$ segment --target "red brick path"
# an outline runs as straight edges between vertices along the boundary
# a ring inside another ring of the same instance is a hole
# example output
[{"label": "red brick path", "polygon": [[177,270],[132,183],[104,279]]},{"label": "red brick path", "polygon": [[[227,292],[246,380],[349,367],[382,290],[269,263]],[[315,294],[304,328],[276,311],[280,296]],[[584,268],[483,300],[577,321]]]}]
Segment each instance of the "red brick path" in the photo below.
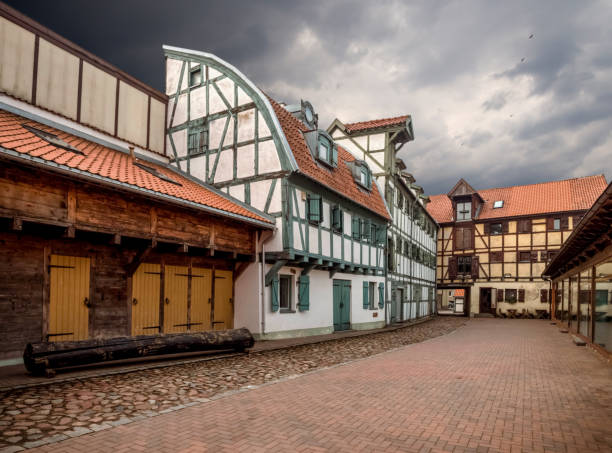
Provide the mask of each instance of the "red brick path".
[{"label": "red brick path", "polygon": [[479,319],[451,334],[375,357],[237,394],[182,410],[43,447],[37,451],[83,452],[174,451],[178,452],[223,451],[398,451],[461,451],[592,452],[612,452],[612,369],[588,349],[574,346],[568,334],[562,334],[547,321]]}]

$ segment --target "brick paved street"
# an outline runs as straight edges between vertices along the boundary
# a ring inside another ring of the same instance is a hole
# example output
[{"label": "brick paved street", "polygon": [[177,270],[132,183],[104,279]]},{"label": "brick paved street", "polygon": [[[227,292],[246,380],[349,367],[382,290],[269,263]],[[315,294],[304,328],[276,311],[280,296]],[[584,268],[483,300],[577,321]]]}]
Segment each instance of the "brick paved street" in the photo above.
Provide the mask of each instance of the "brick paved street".
[{"label": "brick paved street", "polygon": [[206,362],[195,362],[163,368],[142,370],[125,374],[89,378],[0,393],[0,453],[5,446],[15,447],[36,445],[51,439],[59,439],[140,419],[198,402],[222,393],[277,380],[281,378],[369,356],[403,345],[421,341],[450,332],[465,323],[465,319],[439,318],[432,321],[391,331],[384,331],[353,338],[344,337],[320,343],[266,351]]},{"label": "brick paved street", "polygon": [[475,319],[452,334],[359,361],[228,396],[181,410],[43,447],[37,451],[79,452],[128,451],[447,451],[612,452],[612,368],[588,349],[573,346],[570,337],[545,321],[522,320]]}]

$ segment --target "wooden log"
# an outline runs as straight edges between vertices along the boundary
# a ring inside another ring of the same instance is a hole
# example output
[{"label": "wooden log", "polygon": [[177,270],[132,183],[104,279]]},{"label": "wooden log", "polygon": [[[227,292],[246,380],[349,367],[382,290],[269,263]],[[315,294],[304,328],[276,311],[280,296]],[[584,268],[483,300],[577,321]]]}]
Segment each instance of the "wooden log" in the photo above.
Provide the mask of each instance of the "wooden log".
[{"label": "wooden log", "polygon": [[49,370],[131,358],[198,351],[231,350],[242,351],[253,346],[254,338],[247,328],[229,330],[140,336],[52,343],[52,342],[29,343],[24,352],[24,364],[29,372],[36,375],[49,375]]}]

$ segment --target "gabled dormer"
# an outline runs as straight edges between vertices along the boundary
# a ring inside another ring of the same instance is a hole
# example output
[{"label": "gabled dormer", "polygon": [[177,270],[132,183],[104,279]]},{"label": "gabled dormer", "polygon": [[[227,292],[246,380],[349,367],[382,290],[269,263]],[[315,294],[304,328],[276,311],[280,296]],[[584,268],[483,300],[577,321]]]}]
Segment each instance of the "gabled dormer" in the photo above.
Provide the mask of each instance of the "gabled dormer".
[{"label": "gabled dormer", "polygon": [[477,218],[484,201],[473,187],[462,178],[457,183],[447,194],[447,195],[451,200],[453,207],[453,218],[455,222],[471,221],[476,218]]},{"label": "gabled dormer", "polygon": [[329,167],[337,167],[338,163],[338,150],[337,145],[329,134],[325,131],[316,129],[304,132],[303,134],[312,157],[318,162]]}]

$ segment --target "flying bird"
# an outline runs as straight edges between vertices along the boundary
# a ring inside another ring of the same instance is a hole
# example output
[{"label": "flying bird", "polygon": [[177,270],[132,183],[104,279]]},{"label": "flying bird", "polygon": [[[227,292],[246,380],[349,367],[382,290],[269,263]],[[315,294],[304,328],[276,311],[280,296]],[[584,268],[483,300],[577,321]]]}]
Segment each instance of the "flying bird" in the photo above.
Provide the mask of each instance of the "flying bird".
[{"label": "flying bird", "polygon": [[529,39],[532,39],[534,36],[534,34],[530,34],[529,37]]},{"label": "flying bird", "polygon": [[523,57],[522,59],[521,57],[521,62],[524,62],[525,61],[525,57]]}]

